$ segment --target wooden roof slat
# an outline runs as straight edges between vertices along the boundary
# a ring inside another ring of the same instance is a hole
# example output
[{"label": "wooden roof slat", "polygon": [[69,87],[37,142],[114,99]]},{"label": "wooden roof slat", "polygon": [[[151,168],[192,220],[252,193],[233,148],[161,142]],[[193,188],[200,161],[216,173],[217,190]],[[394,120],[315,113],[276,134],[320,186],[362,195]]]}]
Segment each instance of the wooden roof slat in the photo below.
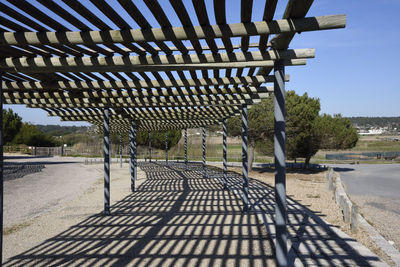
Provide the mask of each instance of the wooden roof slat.
[{"label": "wooden roof slat", "polygon": [[109,30],[81,32],[62,31],[54,32],[9,32],[1,33],[0,45],[25,45],[30,44],[34,45],[41,44],[83,44],[87,45],[100,44],[142,42],[165,41],[170,41],[230,37],[258,36],[259,35],[284,33],[291,34],[298,32],[314,31],[341,28],[345,26],[346,22],[346,15],[332,15],[326,16],[293,19],[284,19],[272,21],[265,21],[217,25],[205,26],[195,26],[190,29],[186,27],[153,28],[151,29]]},{"label": "wooden roof slat", "polygon": [[[168,19],[163,10],[157,1],[148,0],[144,0],[145,3],[152,13],[162,28],[168,28],[172,27],[172,26]],[[174,44],[179,50],[182,54],[188,54],[188,51],[182,41],[176,40],[171,40]],[[161,40],[152,40],[155,41],[163,41]]]},{"label": "wooden roof slat", "polygon": [[[210,26],[210,23],[204,0],[192,0],[192,3],[194,7],[197,17],[198,20],[201,26]],[[218,53],[218,48],[216,44],[214,39],[206,39],[208,46],[212,53]]]},{"label": "wooden roof slat", "polygon": [[[26,82],[22,83],[15,82],[11,83],[2,82],[3,90],[28,90],[37,89],[41,90],[45,89],[49,90],[54,89],[66,89],[70,90],[81,89],[125,89],[132,88],[143,89],[177,87],[223,86],[228,85],[238,85],[242,84],[247,85],[274,82],[274,76],[263,76],[259,75],[257,76],[229,77],[220,78],[200,79],[170,80],[136,80],[128,81],[124,80],[118,81],[101,81],[97,80],[85,82],[75,81],[64,82],[64,81],[39,82],[31,83]],[[84,74],[93,78],[98,78],[90,73],[89,73]],[[285,81],[289,81],[289,75],[285,75]]]},{"label": "wooden roof slat", "polygon": [[[22,23],[38,31],[44,31],[42,32],[48,31],[48,29],[39,24],[27,17],[23,15],[19,12],[0,2],[0,10],[4,13]],[[26,29],[25,27],[22,28]]]},{"label": "wooden roof slat", "polygon": [[25,27],[19,24],[12,21],[1,15],[0,16],[0,24],[12,30],[21,32],[28,31],[28,28]]},{"label": "wooden roof slat", "polygon": [[[213,1],[214,5],[214,10],[216,22],[219,25],[225,25],[226,23],[226,13],[225,0],[215,0]],[[233,52],[232,42],[231,42],[230,38],[222,36],[222,40],[227,53],[229,53]]]},{"label": "wooden roof slat", "polygon": [[[243,23],[247,23],[251,21],[252,8],[253,4],[253,0],[241,0],[241,22]],[[247,36],[243,36],[241,39],[241,48],[243,52],[244,52],[248,51],[249,43],[249,37]]]},{"label": "wooden roof slat", "polygon": [[[266,3],[264,8],[263,21],[272,21],[276,8],[277,4],[277,0],[266,0]],[[259,44],[259,48],[261,51],[265,51],[267,48],[267,44],[269,35],[268,34],[266,35],[261,35],[260,38]]]},{"label": "wooden roof slat", "polygon": [[89,10],[79,1],[62,0],[64,3],[92,24],[100,30],[108,30],[112,29],[109,26],[93,13]]},{"label": "wooden roof slat", "polygon": [[[131,0],[118,0],[122,7],[124,7],[126,11],[131,17],[131,18],[135,20],[138,25],[143,29],[150,29],[151,27],[150,23],[147,20],[142,14],[136,6]],[[164,52],[168,55],[172,54],[172,50],[163,42],[155,42],[158,47]],[[150,52],[152,54],[156,54],[158,53],[154,53]]]},{"label": "wooden roof slat", "polygon": [[63,25],[40,10],[35,6],[31,4],[27,1],[13,0],[6,0],[21,10],[25,12],[34,18],[51,28],[57,31],[66,31],[69,29]]},{"label": "wooden roof slat", "polygon": [[88,31],[93,30],[81,21],[76,17],[72,15],[67,11],[56,3],[55,1],[41,0],[37,0],[38,2],[68,22],[79,29],[83,31]]},{"label": "wooden roof slat", "polygon": [[117,12],[114,11],[114,10],[106,1],[90,0],[90,2],[112,21],[115,25],[121,29],[127,29],[131,28],[129,24],[125,22],[125,20],[119,16]]},{"label": "wooden roof slat", "polygon": [[[193,31],[193,25],[191,20],[182,1],[180,0],[171,0],[169,1],[178,16],[178,17],[181,22],[183,27],[185,27],[189,31]],[[203,52],[200,43],[198,39],[190,39],[190,41],[195,49],[196,53],[200,54]]]},{"label": "wooden roof slat", "polygon": [[14,72],[18,71],[38,73],[41,72],[66,72],[118,71],[128,71],[143,70],[147,69],[151,71],[156,69],[161,70],[185,69],[196,68],[200,69],[209,68],[247,67],[256,66],[273,65],[273,62],[267,63],[277,59],[293,60],[298,59],[313,58],[315,55],[315,49],[305,49],[288,50],[274,51],[270,50],[263,52],[256,51],[250,52],[227,53],[220,53],[217,57],[212,54],[192,55],[149,56],[145,57],[131,56],[95,57],[82,57],[78,59],[74,57],[58,58],[57,57],[45,58],[38,57],[29,59],[21,58],[10,58],[0,59],[0,66],[9,72]]}]

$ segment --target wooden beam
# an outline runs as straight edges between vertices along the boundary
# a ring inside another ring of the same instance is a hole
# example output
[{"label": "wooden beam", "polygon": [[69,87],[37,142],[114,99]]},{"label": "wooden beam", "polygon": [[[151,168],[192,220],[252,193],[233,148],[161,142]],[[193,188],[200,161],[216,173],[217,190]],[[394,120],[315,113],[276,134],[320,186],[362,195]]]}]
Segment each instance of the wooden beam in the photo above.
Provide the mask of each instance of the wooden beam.
[{"label": "wooden beam", "polygon": [[297,65],[305,64],[304,58],[311,58],[315,57],[315,49],[307,48],[308,49],[284,50],[270,50],[263,52],[258,51],[230,53],[210,54],[171,55],[149,56],[123,56],[101,57],[68,57],[62,58],[58,57],[42,58],[44,57],[26,58],[10,58],[0,59],[0,67],[4,72],[43,73],[66,72],[110,72],[155,71],[188,69],[231,68],[258,67],[273,65],[274,60],[285,58],[287,65]]},{"label": "wooden beam", "polygon": [[[48,82],[44,81],[40,82],[9,82],[3,81],[2,84],[4,90],[30,90],[35,89],[39,90],[60,89],[66,89],[70,90],[81,89],[138,89],[161,88],[205,86],[222,86],[246,84],[250,84],[257,83],[257,84],[273,82],[274,78],[272,75],[268,76],[256,75],[258,76],[253,76],[233,77],[197,79],[177,80],[153,80],[123,81],[56,81]],[[289,74],[285,76],[286,83],[290,79]]]},{"label": "wooden beam", "polygon": [[142,29],[113,30],[99,31],[89,31],[73,32],[69,31],[47,32],[0,32],[0,45],[18,45],[22,46],[31,45],[58,45],[81,44],[87,45],[102,44],[148,42],[186,40],[208,39],[232,37],[241,37],[271,34],[303,32],[341,28],[345,27],[346,23],[346,15],[332,15],[330,16],[324,16],[295,19],[284,19],[273,21],[268,21],[241,23],[232,24],[193,26],[195,27],[173,27]]}]

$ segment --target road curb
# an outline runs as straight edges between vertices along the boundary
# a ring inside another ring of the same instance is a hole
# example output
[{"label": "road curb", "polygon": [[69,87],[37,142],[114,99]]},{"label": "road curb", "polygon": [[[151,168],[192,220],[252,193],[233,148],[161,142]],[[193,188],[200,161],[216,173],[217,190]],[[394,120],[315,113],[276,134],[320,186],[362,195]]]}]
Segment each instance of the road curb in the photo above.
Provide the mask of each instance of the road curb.
[{"label": "road curb", "polygon": [[[335,194],[336,202],[342,210],[344,217],[344,221],[352,223],[356,226],[362,226],[364,230],[365,230],[373,241],[385,254],[391,258],[394,263],[398,266],[400,266],[400,252],[384,238],[381,234],[358,213],[350,212],[350,221],[348,221],[349,211],[353,211],[356,205],[352,203],[345,190],[339,173],[333,171],[333,170],[330,166],[327,172],[328,183],[330,183],[334,176],[336,176],[335,186],[333,188]],[[332,187],[328,184],[328,188]],[[356,221],[355,223],[352,221]]]}]

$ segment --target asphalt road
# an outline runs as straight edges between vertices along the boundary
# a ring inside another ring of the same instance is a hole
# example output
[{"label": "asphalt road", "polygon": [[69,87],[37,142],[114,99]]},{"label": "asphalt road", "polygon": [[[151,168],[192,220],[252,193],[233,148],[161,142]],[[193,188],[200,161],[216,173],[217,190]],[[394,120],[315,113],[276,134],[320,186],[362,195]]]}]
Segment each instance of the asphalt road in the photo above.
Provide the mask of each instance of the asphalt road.
[{"label": "asphalt road", "polygon": [[340,172],[342,180],[346,186],[347,192],[351,195],[366,195],[383,197],[388,198],[400,198],[400,164],[359,164],[355,165],[347,164],[343,164],[339,165],[334,165],[335,171]]},{"label": "asphalt road", "polygon": [[351,200],[361,208],[360,212],[387,240],[391,240],[396,248],[400,251],[400,164],[362,164],[358,165],[338,165],[334,166],[336,171],[340,173],[343,182]]}]

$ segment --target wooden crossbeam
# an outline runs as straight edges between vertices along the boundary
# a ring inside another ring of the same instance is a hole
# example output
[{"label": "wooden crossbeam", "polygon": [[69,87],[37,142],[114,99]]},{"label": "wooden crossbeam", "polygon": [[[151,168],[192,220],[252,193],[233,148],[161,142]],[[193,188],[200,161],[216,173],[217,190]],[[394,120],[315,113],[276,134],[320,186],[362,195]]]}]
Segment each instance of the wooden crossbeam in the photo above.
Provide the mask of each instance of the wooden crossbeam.
[{"label": "wooden crossbeam", "polygon": [[54,90],[41,90],[37,91],[31,90],[4,90],[3,93],[5,98],[38,98],[36,99],[45,98],[47,99],[52,98],[69,98],[73,97],[92,98],[118,98],[122,97],[127,98],[135,98],[139,97],[145,101],[149,97],[155,97],[155,99],[159,101],[160,97],[169,97],[178,96],[182,97],[191,96],[199,96],[204,95],[211,96],[241,94],[239,95],[250,94],[270,93],[273,92],[273,87],[261,87],[256,88],[252,86],[247,87],[242,87],[202,88],[198,88],[162,90],[132,90],[124,91],[120,90],[112,91],[80,91],[79,93],[73,92]]},{"label": "wooden crossbeam", "polygon": [[121,103],[130,104],[135,107],[143,105],[144,106],[159,104],[180,104],[185,103],[189,105],[196,102],[206,103],[210,101],[219,101],[223,102],[227,100],[237,100],[235,101],[266,98],[272,90],[272,88],[261,87],[252,91],[250,89],[244,94],[217,94],[213,95],[205,94],[201,95],[167,96],[136,97],[131,95],[127,92],[83,92],[78,95],[67,92],[12,92],[3,92],[4,101],[30,101],[28,100],[50,103],[54,102],[61,103],[101,103],[106,104]]},{"label": "wooden crossbeam", "polygon": [[78,72],[119,72],[172,70],[176,69],[229,68],[260,67],[268,65],[273,65],[274,60],[281,59],[286,60],[286,65],[300,65],[305,64],[304,59],[315,57],[315,49],[307,48],[306,49],[284,50],[270,50],[263,52],[259,51],[230,53],[210,54],[171,55],[149,56],[123,56],[101,57],[67,57],[63,58],[57,57],[43,58],[45,57],[25,58],[12,58],[0,59],[0,67],[3,71],[13,73],[17,72],[30,73]]},{"label": "wooden crossbeam", "polygon": [[[222,86],[260,83],[269,83],[274,81],[274,76],[271,75],[267,76],[258,75],[256,76],[230,77],[216,78],[189,79],[183,80],[152,80],[148,81],[144,80],[130,81],[56,81],[48,82],[44,81],[40,82],[9,82],[3,81],[2,86],[3,90],[30,90],[34,89],[38,90],[61,89],[66,89],[70,90],[79,89],[130,89],[128,88],[142,89],[161,88],[205,86]],[[289,75],[285,75],[285,82],[289,81]]]},{"label": "wooden crossbeam", "polygon": [[238,106],[246,104],[247,105],[252,105],[260,102],[262,99],[251,99],[229,100],[219,101],[221,100],[201,101],[186,102],[172,103],[168,102],[158,103],[153,103],[137,104],[126,102],[122,100],[119,102],[112,102],[104,101],[107,103],[94,103],[89,100],[91,99],[85,99],[82,101],[79,99],[72,99],[64,102],[62,101],[55,101],[53,98],[51,101],[42,99],[39,100],[35,99],[5,99],[4,102],[6,104],[24,104],[28,107],[47,108],[75,108],[73,107],[82,108],[117,108],[140,107],[171,107],[194,106],[212,105],[219,106]]},{"label": "wooden crossbeam", "polygon": [[330,16],[324,16],[295,19],[284,19],[280,20],[242,23],[231,24],[194,26],[195,27],[171,27],[144,29],[111,30],[101,31],[86,31],[74,32],[68,31],[46,32],[0,32],[0,45],[18,45],[22,46],[33,45],[58,45],[81,44],[89,45],[102,44],[146,42],[167,41],[209,39],[235,37],[241,37],[272,34],[302,32],[342,28],[346,25],[346,15],[332,15]]}]

